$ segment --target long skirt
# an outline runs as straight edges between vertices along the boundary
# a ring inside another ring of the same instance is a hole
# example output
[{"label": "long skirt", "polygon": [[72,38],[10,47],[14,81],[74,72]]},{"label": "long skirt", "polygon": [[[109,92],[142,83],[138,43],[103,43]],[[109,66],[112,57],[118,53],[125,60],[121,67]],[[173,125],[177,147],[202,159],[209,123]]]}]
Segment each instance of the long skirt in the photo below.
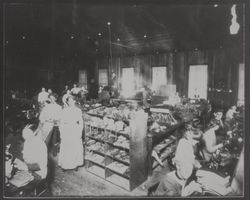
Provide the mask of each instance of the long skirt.
[{"label": "long skirt", "polygon": [[52,122],[44,122],[44,123],[39,125],[40,127],[39,133],[45,143],[46,143],[47,147],[49,147],[49,142],[50,144],[53,129],[54,125]]},{"label": "long skirt", "polygon": [[58,164],[64,169],[74,169],[79,166],[83,165],[83,152],[82,133],[82,129],[81,129],[76,125],[62,125],[58,128],[60,129],[61,142],[60,146],[60,150],[58,160]]}]

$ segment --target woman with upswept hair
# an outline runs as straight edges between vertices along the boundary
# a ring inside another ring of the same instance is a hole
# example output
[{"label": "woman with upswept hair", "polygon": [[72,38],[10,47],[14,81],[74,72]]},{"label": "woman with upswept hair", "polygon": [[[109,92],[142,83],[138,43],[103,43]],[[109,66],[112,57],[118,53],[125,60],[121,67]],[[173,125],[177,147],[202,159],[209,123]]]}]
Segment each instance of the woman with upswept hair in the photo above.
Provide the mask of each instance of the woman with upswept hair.
[{"label": "woman with upswept hair", "polygon": [[79,166],[83,165],[83,149],[82,138],[83,124],[82,113],[81,109],[75,105],[75,101],[72,97],[68,97],[67,102],[68,106],[63,109],[61,118],[61,122],[59,126],[61,140],[59,156],[58,159],[58,163],[61,168],[65,170],[70,169],[75,169]]}]

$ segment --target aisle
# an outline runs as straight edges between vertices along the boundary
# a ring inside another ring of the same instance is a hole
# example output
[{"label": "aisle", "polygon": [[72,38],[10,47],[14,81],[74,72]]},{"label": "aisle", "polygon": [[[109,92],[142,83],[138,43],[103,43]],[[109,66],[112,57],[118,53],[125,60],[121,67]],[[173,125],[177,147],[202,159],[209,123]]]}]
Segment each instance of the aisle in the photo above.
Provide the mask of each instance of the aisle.
[{"label": "aisle", "polygon": [[49,157],[53,158],[55,166],[55,177],[51,186],[53,196],[146,196],[148,192],[142,190],[138,188],[131,192],[125,190],[98,177],[86,171],[84,167],[79,168],[77,172],[75,171],[68,171],[64,172],[56,165],[57,161],[57,157],[53,157],[52,155]]}]

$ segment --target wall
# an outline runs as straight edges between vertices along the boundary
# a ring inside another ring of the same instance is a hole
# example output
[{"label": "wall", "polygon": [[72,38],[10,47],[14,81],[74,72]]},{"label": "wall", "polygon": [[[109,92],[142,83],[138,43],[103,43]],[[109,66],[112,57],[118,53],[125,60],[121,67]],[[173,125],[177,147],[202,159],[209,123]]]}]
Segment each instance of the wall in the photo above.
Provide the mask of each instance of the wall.
[{"label": "wall", "polygon": [[[115,71],[119,78],[122,67],[134,67],[136,75],[138,79],[138,88],[144,84],[151,84],[151,80],[152,72],[151,68],[155,66],[167,66],[167,75],[168,83],[176,84],[178,93],[187,97],[188,93],[188,79],[189,65],[207,64],[209,77],[208,78],[208,98],[216,104],[225,105],[230,105],[236,102],[237,98],[238,76],[238,64],[243,62],[242,51],[236,48],[225,49],[225,48],[210,50],[204,50],[181,52],[176,52],[146,55],[141,55],[125,57],[119,57],[113,58],[112,65],[112,70]],[[96,63],[96,71],[99,68],[108,68],[109,64],[109,58],[100,58]],[[216,89],[222,89],[226,91],[217,92]],[[228,93],[231,88],[232,92]]]}]

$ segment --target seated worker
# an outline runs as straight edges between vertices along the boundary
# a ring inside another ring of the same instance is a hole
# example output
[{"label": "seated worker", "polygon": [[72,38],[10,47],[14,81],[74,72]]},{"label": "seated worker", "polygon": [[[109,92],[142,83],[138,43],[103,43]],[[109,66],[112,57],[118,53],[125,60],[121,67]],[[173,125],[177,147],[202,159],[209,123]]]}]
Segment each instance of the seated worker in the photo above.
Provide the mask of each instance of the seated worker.
[{"label": "seated worker", "polygon": [[219,128],[224,128],[224,124],[222,120],[223,116],[223,111],[221,110],[217,110],[217,111],[213,113],[214,117],[210,122],[210,124],[214,124],[219,125]]},{"label": "seated worker", "polygon": [[235,106],[233,106],[229,108],[227,112],[225,118],[225,122],[224,120],[225,124],[225,130],[227,131],[231,131],[233,129],[234,123],[234,118],[236,117],[235,115],[240,113],[237,111],[237,107]]},{"label": "seated worker", "polygon": [[47,165],[48,159],[47,153],[48,154],[46,145],[42,139],[37,135],[35,130],[32,129],[34,129],[30,124],[23,129],[22,134],[24,141],[22,155],[23,153],[23,161],[25,162],[14,162],[14,165],[17,169],[31,172],[34,178],[33,183],[39,182],[41,180],[46,178],[48,169]]},{"label": "seated worker", "polygon": [[86,100],[87,92],[88,94],[87,88],[86,90],[84,86],[83,85],[80,89],[79,95],[82,100],[85,101]]},{"label": "seated worker", "polygon": [[156,190],[155,195],[166,196],[187,196],[191,194],[196,191],[200,193],[201,189],[194,181],[190,182],[191,176],[194,170],[201,167],[201,166],[198,160],[196,160],[194,148],[199,141],[201,137],[201,132],[193,128],[191,124],[187,124],[185,128],[184,136],[180,140],[178,144],[173,162],[176,168],[176,170],[169,173],[163,179]]},{"label": "seated worker", "polygon": [[105,86],[102,90],[98,95],[98,98],[99,102],[104,103],[109,103],[110,99],[109,89],[108,86]]},{"label": "seated worker", "polygon": [[228,110],[225,117],[226,119],[224,120],[228,121],[232,119],[233,119],[235,113],[237,113],[236,109],[238,108],[234,105],[235,106],[233,106],[229,109]]},{"label": "seated worker", "polygon": [[185,132],[182,138],[180,139],[176,149],[175,156],[173,160],[173,164],[176,160],[186,162],[193,164],[195,168],[200,168],[201,166],[199,162],[196,158],[196,151],[195,153],[196,146],[199,142],[202,136],[202,132],[198,129],[192,128],[194,127],[190,124],[187,124],[185,128]]},{"label": "seated worker", "polygon": [[219,144],[222,141],[224,141],[226,134],[226,126],[225,128],[224,124],[222,120],[223,116],[223,112],[222,110],[218,110],[213,114],[214,116],[213,120],[212,118],[211,120],[207,127],[214,127],[216,125],[220,126],[215,130],[216,134],[216,138]]},{"label": "seated worker", "polygon": [[201,193],[202,191],[200,185],[193,180],[193,175],[192,177],[194,167],[192,163],[191,162],[187,162],[181,161],[176,160],[175,164],[176,168],[176,170],[170,172],[166,174],[166,175],[162,180],[158,186],[155,192],[152,196],[170,196],[172,197],[189,196],[195,193],[196,192]]},{"label": "seated worker", "polygon": [[213,127],[211,124],[207,131],[203,134],[202,140],[203,146],[202,151],[201,149],[205,161],[209,162],[212,157],[213,153],[214,153],[219,149],[223,147],[223,143],[221,143],[217,144],[216,132],[215,131],[219,129],[219,125],[214,125]]}]

